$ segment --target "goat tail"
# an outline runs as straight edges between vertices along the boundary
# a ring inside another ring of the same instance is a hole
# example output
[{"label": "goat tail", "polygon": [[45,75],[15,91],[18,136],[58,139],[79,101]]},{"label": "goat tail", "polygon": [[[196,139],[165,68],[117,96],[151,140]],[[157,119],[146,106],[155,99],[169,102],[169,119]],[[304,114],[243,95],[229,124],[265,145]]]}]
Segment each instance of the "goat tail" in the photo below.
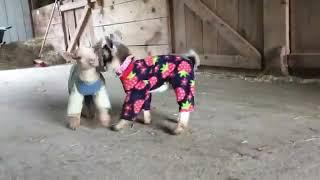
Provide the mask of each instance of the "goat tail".
[{"label": "goat tail", "polygon": [[194,65],[194,68],[196,71],[199,66],[200,66],[201,62],[199,54],[193,49],[191,49],[185,54],[184,55],[186,56],[192,61]]}]

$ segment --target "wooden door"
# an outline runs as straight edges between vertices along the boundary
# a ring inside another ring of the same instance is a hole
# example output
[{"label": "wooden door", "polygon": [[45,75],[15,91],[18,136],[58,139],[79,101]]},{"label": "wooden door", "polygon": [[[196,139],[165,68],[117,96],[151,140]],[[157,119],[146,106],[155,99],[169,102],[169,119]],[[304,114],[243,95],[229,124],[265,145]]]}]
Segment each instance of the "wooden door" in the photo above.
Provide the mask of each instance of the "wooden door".
[{"label": "wooden door", "polygon": [[172,12],[173,48],[176,53],[184,52],[188,49],[193,48],[201,55],[202,64],[212,66],[237,68],[256,69],[261,69],[261,53],[263,50],[263,1],[259,0],[171,0]]},{"label": "wooden door", "polygon": [[289,56],[289,64],[291,68],[296,69],[316,69],[317,73],[320,66],[319,60],[320,58],[320,21],[319,23],[320,15],[320,10],[319,12],[320,4],[320,0],[310,0],[306,1],[296,0],[290,0],[290,36],[290,45],[291,53]]}]

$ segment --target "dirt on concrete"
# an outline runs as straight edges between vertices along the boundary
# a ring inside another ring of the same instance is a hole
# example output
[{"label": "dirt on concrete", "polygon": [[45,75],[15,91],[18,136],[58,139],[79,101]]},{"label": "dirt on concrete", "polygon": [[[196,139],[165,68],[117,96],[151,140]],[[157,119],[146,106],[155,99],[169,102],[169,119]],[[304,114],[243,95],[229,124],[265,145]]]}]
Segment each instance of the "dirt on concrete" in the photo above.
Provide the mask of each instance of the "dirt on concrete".
[{"label": "dirt on concrete", "polygon": [[[72,131],[66,128],[65,115],[68,96],[67,89],[68,73],[70,66],[55,66],[55,67],[6,71],[0,72],[0,134],[0,180],[14,179],[37,180],[49,179],[96,180],[122,179],[187,180],[298,180],[317,180],[320,176],[320,92],[319,84],[305,84],[290,82],[282,82],[271,83],[247,80],[233,75],[225,76],[206,71],[197,73],[197,83],[196,110],[192,115],[189,131],[179,136],[173,136],[167,133],[168,129],[174,127],[178,108],[175,101],[174,92],[170,91],[160,94],[154,94],[152,103],[153,121],[149,126],[135,124],[134,128],[118,133],[100,127],[83,125],[78,131]],[[114,122],[118,119],[124,96],[120,82],[114,75],[106,73],[107,85],[113,108],[112,113]]]},{"label": "dirt on concrete", "polygon": [[[40,39],[33,39],[28,41],[20,42],[15,42],[3,45],[0,49],[0,70],[17,69],[22,68],[33,67],[34,65],[34,60],[39,58],[39,54],[41,46],[42,40]],[[50,66],[52,65],[63,64],[66,62],[65,61],[60,54],[56,51],[54,49],[50,44],[46,44],[44,48],[43,53],[43,57],[40,59],[48,65]]]}]

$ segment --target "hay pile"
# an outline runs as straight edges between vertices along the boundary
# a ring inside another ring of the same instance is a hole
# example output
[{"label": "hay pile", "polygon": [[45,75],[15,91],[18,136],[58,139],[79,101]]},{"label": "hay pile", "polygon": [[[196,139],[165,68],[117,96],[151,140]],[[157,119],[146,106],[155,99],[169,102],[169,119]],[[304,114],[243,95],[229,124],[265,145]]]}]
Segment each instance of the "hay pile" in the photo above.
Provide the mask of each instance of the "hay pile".
[{"label": "hay pile", "polygon": [[[42,40],[40,39],[33,39],[23,42],[16,42],[10,43],[5,45],[0,48],[0,70],[16,69],[21,68],[34,67],[34,63],[33,60],[37,59],[41,46]],[[46,45],[43,52],[43,56],[42,60],[47,64],[50,66],[52,65],[63,64],[66,62],[58,52],[54,50],[53,46],[49,45]]]}]

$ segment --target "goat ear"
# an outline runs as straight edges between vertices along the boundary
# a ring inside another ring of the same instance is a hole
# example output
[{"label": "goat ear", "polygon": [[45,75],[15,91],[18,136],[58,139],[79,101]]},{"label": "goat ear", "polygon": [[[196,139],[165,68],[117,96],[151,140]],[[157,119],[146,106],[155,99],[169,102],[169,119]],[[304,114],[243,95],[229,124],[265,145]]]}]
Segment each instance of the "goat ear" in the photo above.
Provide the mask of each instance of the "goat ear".
[{"label": "goat ear", "polygon": [[103,38],[102,47],[108,46],[107,47],[110,49],[114,48],[113,47],[113,42],[109,36],[105,36],[104,40]]},{"label": "goat ear", "polygon": [[114,33],[110,34],[110,39],[114,42],[121,42],[122,40],[122,35],[120,31],[115,31]]}]

